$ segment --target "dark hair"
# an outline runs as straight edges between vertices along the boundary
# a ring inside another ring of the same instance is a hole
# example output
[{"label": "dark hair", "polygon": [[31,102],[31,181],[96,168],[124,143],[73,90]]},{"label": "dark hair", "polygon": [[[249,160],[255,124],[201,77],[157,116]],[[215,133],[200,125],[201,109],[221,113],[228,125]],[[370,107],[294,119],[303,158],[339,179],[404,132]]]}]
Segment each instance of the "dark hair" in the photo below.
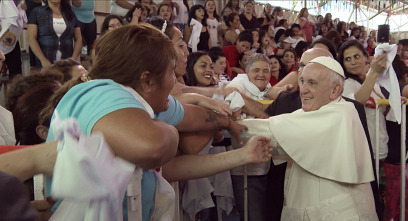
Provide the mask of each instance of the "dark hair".
[{"label": "dark hair", "polygon": [[333,42],[334,45],[340,45],[341,43],[341,37],[339,33],[335,30],[332,30],[328,31],[328,32],[325,37],[326,38]]},{"label": "dark hair", "polygon": [[[274,20],[274,16],[271,15],[273,14],[269,14],[266,12],[266,8],[265,6],[264,11],[265,17],[267,21],[268,22],[270,22],[273,18]],[[267,7],[268,5],[272,7],[268,2],[266,5]]]},{"label": "dark hair", "polygon": [[262,38],[265,36],[267,36],[267,31],[263,30],[260,30],[259,32],[259,36],[258,43],[260,44],[260,48],[262,48],[263,44],[262,46]]},{"label": "dark hair", "polygon": [[71,73],[74,66],[77,66],[81,64],[71,58],[69,58],[67,59],[57,61],[48,68],[47,70],[54,71],[56,71],[62,74],[63,76],[62,83],[64,83],[72,79],[72,73]]},{"label": "dark hair", "polygon": [[[339,21],[337,25],[336,29],[340,35],[342,32],[342,28],[344,24],[347,24],[345,22],[341,21]],[[344,32],[346,33],[345,29]]]},{"label": "dark hair", "polygon": [[100,37],[104,35],[106,32],[107,34],[107,32],[109,28],[109,24],[110,20],[114,19],[118,19],[120,23],[122,23],[123,26],[123,21],[121,17],[116,15],[108,15],[103,21],[102,25],[101,26],[101,32]]},{"label": "dark hair", "polygon": [[277,27],[283,27],[284,23],[288,20],[285,19],[281,19],[278,23]]},{"label": "dark hair", "polygon": [[406,75],[408,72],[408,68],[403,61],[401,61],[399,57],[396,56],[392,64],[393,67],[398,79],[399,80],[403,79],[404,75]]},{"label": "dark hair", "polygon": [[279,81],[283,79],[287,74],[287,72],[281,67],[285,67],[284,66],[280,58],[280,56],[275,55],[271,55],[267,58],[269,58],[269,60],[273,58],[277,59],[279,63],[280,66],[278,78],[277,80]]},{"label": "dark hair", "polygon": [[[44,140],[37,135],[36,130],[37,126],[40,125],[39,120],[39,113],[47,104],[50,97],[61,87],[60,80],[62,79],[62,75],[58,73],[46,72],[42,73],[33,73],[27,76],[17,75],[13,79],[9,84],[9,89],[6,98],[6,108],[12,112],[13,116],[16,139],[17,143],[24,145],[32,145],[44,142]],[[48,127],[50,122],[50,118],[41,124]]]},{"label": "dark hair", "polygon": [[208,54],[214,64],[220,57],[226,57],[224,53],[223,53],[221,48],[219,47],[211,47],[213,48],[209,49]]},{"label": "dark hair", "polygon": [[[194,72],[194,66],[201,57],[207,55],[208,57],[208,53],[203,51],[198,51],[190,54],[189,55],[187,59],[186,75],[183,76],[185,76],[184,79],[186,83],[186,85],[191,86],[198,86],[198,82]],[[211,84],[210,86],[212,86]]]},{"label": "dark hair", "polygon": [[261,27],[260,30],[261,31],[266,31],[267,32],[269,28],[269,25],[265,25]]},{"label": "dark hair", "polygon": [[[150,71],[150,76],[152,80],[158,81],[162,78],[168,67],[171,61],[176,59],[176,53],[173,45],[169,38],[156,29],[154,26],[147,24],[140,24],[138,25],[129,25],[113,30],[101,37],[99,39],[95,49],[95,60],[92,69],[89,74],[90,79],[110,79],[119,84],[130,87],[138,91],[142,90],[140,87],[140,78],[142,73],[146,71]],[[57,91],[52,97],[48,105],[43,111],[47,114],[51,115],[60,100],[71,87],[83,82],[80,78],[65,83],[62,88]],[[157,59],[157,55],[160,55],[160,59]]]},{"label": "dark hair", "polygon": [[[295,61],[295,65],[296,64],[297,56],[296,51],[292,48],[288,48],[290,49],[287,49],[283,52],[282,57],[283,58],[286,53],[289,52],[293,53]],[[286,68],[292,68],[290,67],[286,67],[284,64],[282,68],[283,69],[287,72],[286,73],[285,77],[288,73],[289,69]]]},{"label": "dark hair", "polygon": [[[143,11],[141,12],[148,11],[148,15],[149,13],[149,11],[145,6],[138,2],[136,2],[134,6],[130,9],[129,10],[124,17],[124,21],[125,20],[129,22],[131,22],[133,17],[133,14],[136,9],[140,9]],[[141,21],[139,16],[139,22]]]},{"label": "dark hair", "polygon": [[166,6],[170,9],[171,13],[170,21],[174,20],[173,19],[173,13],[172,8],[169,4],[165,3],[160,3],[157,9],[157,15],[159,15],[160,11],[160,9],[164,6]]},{"label": "dark hair", "polygon": [[309,43],[305,41],[300,41],[296,44],[296,48],[295,46],[294,50],[296,53],[296,55],[300,58],[307,49],[308,47],[309,49]]},{"label": "dark hair", "polygon": [[[76,18],[74,12],[73,12],[70,4],[68,0],[61,0],[61,13],[62,11],[65,15],[67,19],[67,20],[71,21],[74,18]],[[42,0],[47,6],[48,6],[48,0]]]},{"label": "dark hair", "polygon": [[272,12],[272,16],[276,14],[281,11],[282,11],[282,8],[278,6],[279,7],[275,7]]},{"label": "dark hair", "polygon": [[249,30],[245,30],[241,32],[240,33],[237,38],[237,41],[246,41],[250,43],[252,46],[253,42],[253,36],[251,31]]},{"label": "dark hair", "polygon": [[225,6],[226,8],[228,6],[230,8],[234,11],[234,10],[238,11],[240,10],[239,1],[240,0],[238,0],[238,4],[236,8],[234,9],[232,7],[232,1],[234,0],[228,0],[228,1]]},{"label": "dark hair", "polygon": [[326,23],[322,23],[319,28],[319,30],[318,34],[324,37],[321,28],[322,30],[322,26],[325,25],[327,28],[326,33],[327,35],[328,29],[328,25]]},{"label": "dark hair", "polygon": [[365,49],[363,45],[357,40],[350,40],[345,42],[344,42],[340,48],[338,56],[338,61],[341,65],[343,68],[345,75],[346,79],[349,78],[353,79],[359,82],[360,83],[362,83],[358,76],[348,73],[344,66],[344,51],[351,47],[355,47],[359,49],[367,59],[369,57],[368,53]]},{"label": "dark hair", "polygon": [[295,35],[293,30],[291,29],[286,29],[283,33],[284,36],[287,37],[294,37],[294,35]]},{"label": "dark hair", "polygon": [[240,63],[246,54],[244,53],[240,53],[238,57],[238,61],[236,67],[240,67]]},{"label": "dark hair", "polygon": [[[213,14],[214,18],[217,18],[215,19],[219,22],[221,18],[220,17],[217,13],[216,9]],[[214,2],[214,3],[216,6],[215,2],[216,3],[215,0],[206,0],[205,4],[204,5],[206,8],[207,3],[210,1]],[[206,16],[207,14],[207,19],[208,17],[208,15],[206,9],[205,12]]]},{"label": "dark hair", "polygon": [[331,13],[326,13],[326,15],[324,17],[324,24],[325,22],[328,26],[328,28],[330,23],[330,27],[334,27],[333,19],[332,18],[329,22],[329,18],[328,18],[330,14],[330,17],[332,17]]},{"label": "dark hair", "polygon": [[[154,0],[150,0],[150,3],[149,4],[155,3],[152,1]],[[142,0],[138,0],[139,3],[142,3]]]},{"label": "dark hair", "polygon": [[275,40],[279,41],[279,40],[284,34],[286,30],[287,29],[279,29],[275,34]]},{"label": "dark hair", "polygon": [[207,26],[207,13],[206,15],[204,6],[200,5],[201,4],[197,4],[193,6],[192,6],[190,10],[189,9],[188,18],[188,23],[186,24],[190,24],[192,18],[196,19],[195,12],[199,9],[203,9],[204,13],[204,17],[202,21],[201,22],[203,26]]},{"label": "dark hair", "polygon": [[[360,28],[356,27],[352,29],[351,34],[352,35],[354,36],[354,34],[356,31],[360,31]],[[357,39],[361,38],[360,37],[359,34],[356,38]]]},{"label": "dark hair", "polygon": [[190,8],[187,0],[183,0],[183,3],[186,7],[188,12],[190,9]]},{"label": "dark hair", "polygon": [[[160,31],[161,31],[165,22],[165,19],[159,16],[154,16],[152,17],[147,19],[146,22],[152,25],[158,29]],[[174,33],[174,27],[176,27],[172,22],[168,21],[166,21],[166,28],[164,34],[168,36],[170,39],[170,41],[173,37]]]},{"label": "dark hair", "polygon": [[332,41],[331,41],[328,39],[324,37],[322,38],[321,38],[313,42],[310,46],[310,48],[312,48],[317,44],[322,44],[326,46],[326,48],[327,46],[330,53],[331,53],[334,59],[337,59],[337,51],[335,46]]},{"label": "dark hair", "polygon": [[225,11],[228,7],[232,12],[232,9],[230,7],[226,6],[222,9],[221,14],[222,18],[225,22],[227,16],[224,16]]},{"label": "dark hair", "polygon": [[225,25],[228,27],[231,27],[229,23],[232,22],[233,22],[233,21],[236,15],[237,17],[238,15],[238,14],[234,12],[232,12],[232,13],[225,17],[224,18]]},{"label": "dark hair", "polygon": [[301,27],[299,24],[294,23],[291,25],[291,29],[296,28],[298,28],[300,31]]}]

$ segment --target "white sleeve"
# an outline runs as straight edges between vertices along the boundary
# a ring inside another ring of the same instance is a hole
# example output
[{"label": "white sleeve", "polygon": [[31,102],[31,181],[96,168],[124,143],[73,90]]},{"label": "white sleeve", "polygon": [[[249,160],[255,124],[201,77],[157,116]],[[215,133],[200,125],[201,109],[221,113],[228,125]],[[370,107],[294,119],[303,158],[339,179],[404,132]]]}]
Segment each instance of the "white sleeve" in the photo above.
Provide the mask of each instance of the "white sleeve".
[{"label": "white sleeve", "polygon": [[271,143],[273,147],[273,153],[272,153],[274,164],[277,165],[285,162],[289,159],[287,154],[280,146],[277,142],[272,133],[270,129],[270,120],[268,119],[244,119],[246,120],[238,121],[238,123],[244,125],[248,127],[248,130],[242,132],[241,135],[242,140],[243,139],[244,143],[249,139],[254,136],[263,136],[267,138],[271,138]]},{"label": "white sleeve", "polygon": [[342,96],[352,99],[355,99],[355,97],[354,95],[361,86],[361,84],[356,81],[356,80],[348,78],[349,79],[346,79],[344,83],[344,87],[343,91]]}]

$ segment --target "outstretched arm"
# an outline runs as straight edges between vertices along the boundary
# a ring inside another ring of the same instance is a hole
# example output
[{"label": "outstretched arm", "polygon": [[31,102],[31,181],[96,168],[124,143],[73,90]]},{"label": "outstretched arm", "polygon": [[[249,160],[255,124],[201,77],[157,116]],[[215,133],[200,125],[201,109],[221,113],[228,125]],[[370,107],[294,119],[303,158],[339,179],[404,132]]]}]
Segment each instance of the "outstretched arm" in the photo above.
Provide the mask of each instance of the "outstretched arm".
[{"label": "outstretched arm", "polygon": [[209,176],[240,166],[248,164],[266,162],[270,160],[272,151],[272,147],[269,139],[259,136],[255,136],[248,140],[248,141],[242,148],[217,154],[195,155],[188,155],[178,156],[165,165],[163,167],[163,177],[169,181],[169,182],[182,180],[195,179]]},{"label": "outstretched arm", "polygon": [[110,147],[116,155],[145,169],[151,169],[159,167],[167,162],[176,155],[179,138],[177,130],[172,126],[159,120],[151,119],[149,115],[144,110],[135,108],[125,108],[113,112],[102,117],[93,127],[92,132],[101,131]]},{"label": "outstretched arm", "polygon": [[29,147],[23,149],[17,150],[2,154],[0,154],[0,170],[11,175],[18,177],[22,182],[32,177],[37,174],[41,174],[43,173],[52,176],[54,166],[57,154],[56,145],[57,147],[57,141],[51,141],[37,146]]}]

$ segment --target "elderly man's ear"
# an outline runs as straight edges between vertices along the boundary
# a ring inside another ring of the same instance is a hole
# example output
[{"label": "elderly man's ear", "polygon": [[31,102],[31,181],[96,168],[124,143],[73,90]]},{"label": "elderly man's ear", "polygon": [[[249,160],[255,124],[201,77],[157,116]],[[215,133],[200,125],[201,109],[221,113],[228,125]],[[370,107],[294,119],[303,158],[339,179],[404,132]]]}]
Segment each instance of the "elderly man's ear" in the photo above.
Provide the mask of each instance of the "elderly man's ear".
[{"label": "elderly man's ear", "polygon": [[340,95],[341,97],[342,91],[343,93],[343,88],[340,84],[336,84],[332,90],[330,96],[330,100],[334,100],[338,98]]}]

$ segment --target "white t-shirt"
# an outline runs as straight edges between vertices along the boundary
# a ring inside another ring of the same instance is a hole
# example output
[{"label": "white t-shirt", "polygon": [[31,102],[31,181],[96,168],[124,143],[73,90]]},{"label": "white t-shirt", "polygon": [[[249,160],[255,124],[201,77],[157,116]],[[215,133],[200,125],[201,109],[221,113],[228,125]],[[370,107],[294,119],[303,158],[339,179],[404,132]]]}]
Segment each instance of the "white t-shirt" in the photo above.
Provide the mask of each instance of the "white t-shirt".
[{"label": "white t-shirt", "polygon": [[217,46],[219,46],[218,41],[217,31],[219,24],[219,22],[215,18],[213,19],[207,19],[207,24],[209,28],[209,32],[211,44],[212,47]]},{"label": "white t-shirt", "polygon": [[[379,139],[380,144],[379,147],[379,159],[383,159],[387,157],[388,151],[388,146],[387,144],[389,139],[388,134],[386,129],[386,125],[384,113],[386,108],[385,106],[381,106],[379,110],[380,110],[379,119],[379,134],[380,138]],[[373,147],[373,151],[375,154],[375,132],[376,128],[375,121],[375,108],[372,108],[365,106],[365,110],[366,114],[368,130],[369,130],[370,138]],[[345,80],[343,93],[342,95],[351,99],[355,99],[354,94],[361,86],[361,84],[355,80],[349,78]],[[377,93],[372,92],[369,99],[375,101],[379,99],[384,99],[384,95],[381,92],[379,85],[375,84],[374,89]],[[382,97],[378,96],[376,93],[382,96]]]},{"label": "white t-shirt", "polygon": [[173,0],[173,2],[178,4],[179,6],[179,13],[177,14],[175,7],[173,12],[175,16],[174,17],[173,21],[174,23],[183,24],[187,24],[188,20],[188,12],[187,8],[184,4],[182,0]]},{"label": "white t-shirt", "polygon": [[[53,28],[55,32],[58,37],[61,37],[66,28],[66,24],[63,18],[53,18]],[[62,54],[60,50],[58,50],[56,54],[56,61],[61,60]],[[59,43],[60,45],[60,42]]]},{"label": "white t-shirt", "polygon": [[[110,14],[121,16],[125,16],[129,9],[124,8],[118,5],[115,1],[116,0],[111,0],[111,5]],[[137,2],[139,1],[135,0],[125,0],[129,3],[133,5]]]}]

